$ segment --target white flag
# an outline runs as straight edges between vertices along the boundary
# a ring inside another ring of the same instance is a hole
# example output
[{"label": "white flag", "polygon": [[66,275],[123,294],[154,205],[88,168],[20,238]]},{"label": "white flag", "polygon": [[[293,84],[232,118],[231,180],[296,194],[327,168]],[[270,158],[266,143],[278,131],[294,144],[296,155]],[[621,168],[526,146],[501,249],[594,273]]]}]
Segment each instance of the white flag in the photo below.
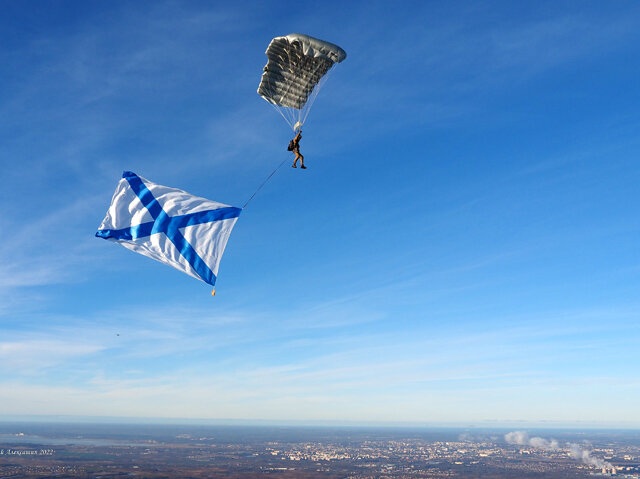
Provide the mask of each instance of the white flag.
[{"label": "white flag", "polygon": [[220,260],[231,232],[242,209],[194,196],[181,190],[156,184],[138,176],[134,173],[125,171],[116,189],[106,216],[98,230],[96,236],[119,243],[131,250],[171,266],[211,285],[215,284]]}]

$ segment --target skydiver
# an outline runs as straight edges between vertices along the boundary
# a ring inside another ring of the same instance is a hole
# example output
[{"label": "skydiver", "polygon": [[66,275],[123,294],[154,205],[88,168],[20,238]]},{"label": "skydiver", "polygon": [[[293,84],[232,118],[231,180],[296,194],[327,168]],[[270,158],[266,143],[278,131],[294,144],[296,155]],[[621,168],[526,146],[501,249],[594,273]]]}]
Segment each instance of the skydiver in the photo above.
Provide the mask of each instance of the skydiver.
[{"label": "skydiver", "polygon": [[299,145],[301,137],[301,130],[299,130],[295,138],[291,141],[290,145],[292,146],[291,150],[296,154],[294,161],[292,165],[293,168],[297,168],[296,164],[299,158],[300,159],[301,165],[301,169],[306,169],[306,166],[304,166],[304,156],[300,154],[300,147]]}]

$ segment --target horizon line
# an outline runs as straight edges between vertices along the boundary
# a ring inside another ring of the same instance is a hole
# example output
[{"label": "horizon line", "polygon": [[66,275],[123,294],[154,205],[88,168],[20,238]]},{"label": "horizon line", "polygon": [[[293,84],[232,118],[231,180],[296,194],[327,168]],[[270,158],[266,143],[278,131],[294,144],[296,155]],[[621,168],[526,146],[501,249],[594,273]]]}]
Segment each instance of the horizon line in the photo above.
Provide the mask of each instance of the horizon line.
[{"label": "horizon line", "polygon": [[339,427],[350,428],[354,427],[371,428],[444,429],[511,429],[515,428],[534,429],[563,429],[640,430],[640,424],[633,424],[607,423],[595,421],[517,420],[488,420],[472,421],[383,421],[341,420],[267,419],[214,418],[145,417],[115,416],[49,415],[21,414],[0,414],[0,423],[8,423],[25,422],[95,424],[150,425],[159,425],[246,426],[295,427]]}]

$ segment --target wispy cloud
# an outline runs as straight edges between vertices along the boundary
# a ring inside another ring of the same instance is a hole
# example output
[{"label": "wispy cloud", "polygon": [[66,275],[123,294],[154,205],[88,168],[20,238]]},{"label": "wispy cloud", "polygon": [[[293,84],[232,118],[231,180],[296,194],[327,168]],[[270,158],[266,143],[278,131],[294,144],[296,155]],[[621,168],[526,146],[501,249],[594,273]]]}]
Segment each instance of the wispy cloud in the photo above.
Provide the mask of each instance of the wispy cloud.
[{"label": "wispy cloud", "polygon": [[19,341],[6,341],[0,342],[0,361],[4,370],[18,369],[23,372],[27,371],[44,370],[71,360],[75,360],[102,351],[105,347],[95,344],[79,343],[75,340],[35,339]]},{"label": "wispy cloud", "polygon": [[[438,129],[482,115],[482,121],[487,122],[485,112],[487,96],[502,95],[513,90],[530,86],[531,82],[556,69],[591,61],[637,38],[637,21],[634,15],[610,13],[605,15],[594,11],[559,12],[555,15],[534,14],[520,17],[516,23],[506,12],[497,13],[492,6],[465,5],[462,9],[459,4],[436,7],[431,4],[411,5],[411,15],[421,19],[420,26],[406,21],[400,29],[372,28],[359,32],[350,57],[349,74],[342,78],[338,101],[332,99],[344,118],[348,118],[351,111],[376,111],[363,128],[401,130],[418,121],[422,125]],[[400,8],[393,12],[387,12],[385,6],[379,4],[354,15],[365,18],[386,15],[390,16],[408,14]],[[439,21],[443,16],[451,20],[446,22]]]},{"label": "wispy cloud", "polygon": [[[88,234],[83,238],[79,227],[83,218],[96,207],[97,201],[91,197],[78,200],[52,211],[45,207],[32,214],[36,217],[25,221],[24,216],[17,213],[11,220],[5,219],[5,231],[9,232],[0,247],[0,294],[7,294],[7,291],[26,286],[39,286],[79,281],[89,253],[87,245]],[[74,235],[80,235],[80,242]]]}]

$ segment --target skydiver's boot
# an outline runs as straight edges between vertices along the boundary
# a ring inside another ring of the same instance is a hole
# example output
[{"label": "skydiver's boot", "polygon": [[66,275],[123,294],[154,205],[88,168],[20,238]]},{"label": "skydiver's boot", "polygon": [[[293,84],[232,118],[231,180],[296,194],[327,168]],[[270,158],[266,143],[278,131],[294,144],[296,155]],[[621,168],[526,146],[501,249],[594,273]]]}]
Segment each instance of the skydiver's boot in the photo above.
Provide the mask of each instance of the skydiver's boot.
[{"label": "skydiver's boot", "polygon": [[305,164],[301,164],[301,169],[307,169],[306,165],[305,167],[304,165]]}]

